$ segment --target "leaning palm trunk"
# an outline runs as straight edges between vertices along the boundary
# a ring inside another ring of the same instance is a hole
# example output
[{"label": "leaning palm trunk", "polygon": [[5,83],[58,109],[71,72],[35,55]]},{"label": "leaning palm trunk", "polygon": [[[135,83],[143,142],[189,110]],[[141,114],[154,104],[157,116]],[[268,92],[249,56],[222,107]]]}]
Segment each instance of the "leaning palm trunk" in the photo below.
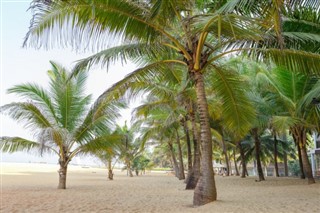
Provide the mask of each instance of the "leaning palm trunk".
[{"label": "leaning palm trunk", "polygon": [[206,97],[204,84],[203,75],[200,71],[194,71],[195,78],[195,82],[197,98],[198,110],[200,119],[201,137],[201,167],[200,177],[195,189],[194,194],[193,203],[196,207],[213,201],[217,199],[217,195],[214,177],[214,174],[212,160],[212,139],[209,121],[209,117],[208,106]]},{"label": "leaning palm trunk", "polygon": [[187,179],[186,189],[193,189],[195,188],[200,176],[200,135],[198,130],[196,126],[195,116],[194,111],[191,114],[190,112],[190,117],[192,125],[192,131],[194,150],[194,159],[192,171],[190,175]]},{"label": "leaning palm trunk", "polygon": [[303,167],[305,170],[306,175],[308,179],[308,183],[311,184],[315,183],[314,177],[313,176],[312,171],[309,160],[307,154],[306,144],[304,144],[303,146],[302,144],[301,151],[301,155],[302,159]]},{"label": "leaning palm trunk", "polygon": [[296,145],[297,146],[298,156],[300,171],[300,177],[301,179],[305,179],[305,175],[302,159],[301,150],[301,146],[299,146],[299,137],[298,133],[294,134],[293,132],[293,138]]},{"label": "leaning palm trunk", "polygon": [[258,128],[253,128],[251,131],[252,134],[254,138],[255,146],[255,155],[257,163],[257,169],[258,173],[259,181],[263,181],[265,180],[262,168],[260,156],[261,148],[260,141],[258,133]]},{"label": "leaning palm trunk", "polygon": [[172,142],[168,142],[168,144],[170,151],[172,159],[174,169],[175,173],[175,175],[178,179],[179,178],[178,173],[179,175],[179,168],[176,158],[173,147],[171,143]]},{"label": "leaning palm trunk", "polygon": [[308,158],[306,146],[307,142],[305,141],[307,140],[306,135],[306,129],[302,127],[298,126],[295,127],[291,129],[295,139],[297,143],[298,150],[300,150],[302,165],[304,173],[308,179],[308,183],[311,184],[315,183],[315,181],[312,172],[311,166]]}]

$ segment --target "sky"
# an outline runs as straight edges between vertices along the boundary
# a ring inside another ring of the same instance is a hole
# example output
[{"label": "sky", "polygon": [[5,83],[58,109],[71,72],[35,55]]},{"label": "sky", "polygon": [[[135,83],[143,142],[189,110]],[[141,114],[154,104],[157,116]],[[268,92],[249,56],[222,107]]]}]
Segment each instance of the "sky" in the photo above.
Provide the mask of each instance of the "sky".
[{"label": "sky", "polygon": [[[27,11],[31,1],[27,0],[0,0],[1,4],[0,13],[1,18],[0,23],[0,106],[13,102],[22,101],[22,99],[10,94],[6,94],[6,90],[14,85],[29,82],[34,82],[46,88],[48,81],[47,72],[50,68],[49,60],[57,62],[71,69],[75,61],[88,56],[93,53],[77,53],[71,50],[71,48],[65,49],[57,48],[46,50],[42,49],[22,48],[23,40],[28,30],[31,17],[31,12]],[[130,63],[122,66],[119,62],[109,68],[108,72],[104,69],[90,70],[89,77],[87,83],[87,94],[93,94],[93,100],[98,97],[101,93],[113,84],[121,79],[131,71],[135,69],[135,65]],[[23,128],[23,124],[15,122],[6,116],[0,114],[0,136],[15,136],[24,137],[29,139],[33,139],[32,133]],[[14,154],[0,153],[1,162],[38,162],[57,163],[57,157],[53,155],[44,155],[42,158],[36,157],[37,153],[29,154],[19,152]],[[123,125],[125,120],[130,120],[130,109],[122,112],[123,117],[118,122]],[[79,163],[84,163],[88,164],[92,163],[92,159],[81,160],[78,158],[74,159]]]}]

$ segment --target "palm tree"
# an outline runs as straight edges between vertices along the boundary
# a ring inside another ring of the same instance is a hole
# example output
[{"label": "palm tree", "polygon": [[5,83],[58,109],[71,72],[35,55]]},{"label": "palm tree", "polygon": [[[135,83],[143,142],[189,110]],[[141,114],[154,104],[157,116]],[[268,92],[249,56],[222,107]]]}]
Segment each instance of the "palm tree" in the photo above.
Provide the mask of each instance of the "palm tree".
[{"label": "palm tree", "polygon": [[[229,173],[229,157],[227,153],[227,148],[225,139],[227,135],[232,138],[241,139],[247,132],[254,122],[256,111],[247,93],[250,91],[250,82],[247,76],[243,75],[244,73],[239,70],[239,65],[233,66],[233,63],[238,60],[229,59],[225,60],[216,61],[222,69],[218,72],[210,72],[205,75],[207,85],[206,86],[208,96],[210,120],[211,128],[217,130],[220,134],[222,136],[220,141],[223,153],[224,153],[227,167],[227,173]],[[243,126],[242,124],[247,124]]]},{"label": "palm tree", "polygon": [[134,169],[137,176],[139,175],[139,172],[141,172],[141,175],[143,171],[144,173],[146,169],[151,167],[148,166],[150,162],[150,161],[151,160],[144,155],[142,154],[138,156],[133,160],[133,163],[132,168]]},{"label": "palm tree", "polygon": [[101,149],[97,150],[95,150],[92,154],[102,161],[106,166],[108,169],[108,178],[109,180],[113,180],[113,176],[114,176],[113,172],[113,168],[115,164],[117,161],[112,165],[112,161],[116,156],[118,154],[116,149],[113,147],[110,148],[106,150]]},{"label": "palm tree", "polygon": [[302,166],[305,171],[309,183],[314,183],[314,180],[309,160],[307,154],[307,136],[308,132],[319,128],[319,107],[312,104],[313,98],[320,98],[320,83],[319,78],[312,76],[308,76],[298,73],[293,73],[283,69],[278,68],[273,71],[273,73],[267,73],[264,75],[265,79],[270,85],[274,95],[273,98],[277,100],[279,104],[282,104],[284,110],[281,115],[273,116],[272,121],[273,125],[278,129],[289,129],[299,150],[300,147],[301,154]]},{"label": "palm tree", "polygon": [[[143,141],[147,141],[152,139],[157,141],[160,143],[167,142],[171,154],[176,175],[180,180],[185,179],[183,159],[181,141],[181,132],[180,115],[184,113],[184,109],[179,106],[172,98],[161,99],[162,95],[158,94],[158,96],[154,95],[156,94],[152,92],[148,95],[146,102],[138,107],[134,111],[134,118],[145,127],[141,130]],[[176,141],[178,152],[178,161],[176,158],[175,152],[174,145],[172,141]],[[166,93],[175,92],[169,89],[171,88],[166,88]],[[162,91],[158,87],[157,92]],[[157,86],[161,87],[160,85]]]},{"label": "palm tree", "polygon": [[[110,48],[84,60],[79,66],[90,66],[96,63],[108,64],[117,59],[127,60],[132,59],[137,62],[141,62],[141,58],[147,57],[152,63],[143,64],[142,68],[135,71],[131,76],[137,76],[139,72],[156,73],[158,66],[168,66],[172,64],[177,64],[184,67],[186,71],[194,78],[197,97],[197,105],[200,119],[202,152],[201,175],[194,193],[194,205],[202,205],[215,200],[217,196],[212,165],[212,140],[209,122],[209,115],[203,77],[204,71],[215,71],[224,78],[222,70],[215,62],[219,59],[231,53],[254,48],[260,48],[261,41],[266,38],[270,38],[266,44],[274,43],[276,37],[282,47],[281,19],[284,12],[284,2],[274,1],[270,4],[268,0],[255,4],[248,0],[214,1],[172,0],[165,1],[153,0],[148,1],[126,0],[82,1],[41,1],[35,0],[32,6],[35,12],[30,29],[26,37],[25,46],[29,41],[34,46],[41,46],[45,42],[48,47],[50,42],[55,45],[68,43],[77,47],[82,46],[84,41],[88,41],[84,46],[90,46],[102,49],[106,47],[111,40],[107,36],[119,36],[118,40],[126,45]],[[292,56],[302,64],[304,58],[308,57],[312,63],[308,63],[309,70],[316,72],[320,56],[310,53],[304,54],[282,48],[269,51],[264,55],[277,59]],[[239,122],[230,123],[233,127],[246,131],[251,124],[244,122],[239,126]],[[297,64],[292,60],[275,60],[283,64]],[[292,8],[300,0],[290,2]],[[267,31],[274,34],[265,36]],[[303,36],[300,40],[304,40],[308,36]],[[164,56],[160,61],[158,55]],[[262,47],[261,51],[266,52]]]},{"label": "palm tree", "polygon": [[0,147],[2,151],[8,152],[40,150],[40,154],[47,152],[56,153],[59,157],[59,182],[58,189],[66,189],[67,168],[70,161],[77,155],[92,152],[97,150],[110,148],[115,142],[115,137],[110,134],[110,126],[118,115],[120,104],[112,100],[107,100],[101,97],[97,99],[93,105],[89,106],[91,96],[84,95],[86,76],[85,72],[82,72],[70,79],[71,73],[55,62],[51,62],[52,68],[48,73],[49,79],[49,86],[48,91],[36,84],[28,83],[14,86],[7,91],[10,93],[18,95],[27,100],[24,102],[16,102],[5,105],[1,107],[1,112],[7,114],[14,120],[25,123],[25,127],[29,129],[37,136],[36,140],[30,140],[19,137],[8,137],[4,136],[0,138]]},{"label": "palm tree", "polygon": [[143,147],[141,146],[142,140],[138,137],[136,137],[134,133],[136,132],[136,126],[134,125],[129,128],[125,122],[125,125],[121,127],[121,126],[118,125],[114,132],[116,135],[120,136],[120,141],[122,142],[118,143],[118,144],[116,148],[118,151],[120,159],[123,160],[126,166],[127,171],[130,177],[133,177],[132,171],[132,167],[134,159],[139,156],[139,154],[143,151]]}]

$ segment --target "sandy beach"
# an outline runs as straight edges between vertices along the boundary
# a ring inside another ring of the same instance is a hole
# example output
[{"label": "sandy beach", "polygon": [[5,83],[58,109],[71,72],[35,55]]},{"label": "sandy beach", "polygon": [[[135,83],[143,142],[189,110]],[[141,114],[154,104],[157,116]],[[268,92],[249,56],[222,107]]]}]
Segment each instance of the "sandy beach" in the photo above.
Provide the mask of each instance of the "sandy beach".
[{"label": "sandy beach", "polygon": [[224,177],[216,176],[216,181],[218,193],[218,200],[205,206],[194,208],[192,204],[193,191],[184,190],[185,184],[166,172],[152,172],[142,176],[130,178],[126,176],[126,172],[115,171],[115,179],[111,181],[107,180],[107,170],[100,168],[85,168],[78,166],[70,166],[68,171],[67,184],[67,190],[57,190],[58,178],[58,165],[42,164],[31,164],[5,163],[1,162],[1,213],[29,212],[113,212],[229,212],[320,212],[320,184],[318,179],[316,184],[308,185],[306,181],[293,178],[278,178],[268,177],[266,182],[256,182],[254,177],[242,179],[238,177]]}]

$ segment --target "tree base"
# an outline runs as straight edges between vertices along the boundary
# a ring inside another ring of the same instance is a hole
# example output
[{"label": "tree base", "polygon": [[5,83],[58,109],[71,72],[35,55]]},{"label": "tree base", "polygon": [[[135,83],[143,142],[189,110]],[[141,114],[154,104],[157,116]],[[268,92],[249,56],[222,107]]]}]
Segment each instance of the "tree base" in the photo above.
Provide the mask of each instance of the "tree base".
[{"label": "tree base", "polygon": [[[217,200],[217,194],[214,179],[213,177],[213,181],[210,183],[205,183],[206,181],[203,177],[200,177],[194,192],[193,203],[194,206],[200,206],[214,201]],[[209,180],[212,178],[207,178],[207,182]],[[207,187],[204,187],[205,186]]]},{"label": "tree base", "polygon": [[308,184],[314,184],[315,182],[314,178],[310,178],[309,180],[308,178]]}]

